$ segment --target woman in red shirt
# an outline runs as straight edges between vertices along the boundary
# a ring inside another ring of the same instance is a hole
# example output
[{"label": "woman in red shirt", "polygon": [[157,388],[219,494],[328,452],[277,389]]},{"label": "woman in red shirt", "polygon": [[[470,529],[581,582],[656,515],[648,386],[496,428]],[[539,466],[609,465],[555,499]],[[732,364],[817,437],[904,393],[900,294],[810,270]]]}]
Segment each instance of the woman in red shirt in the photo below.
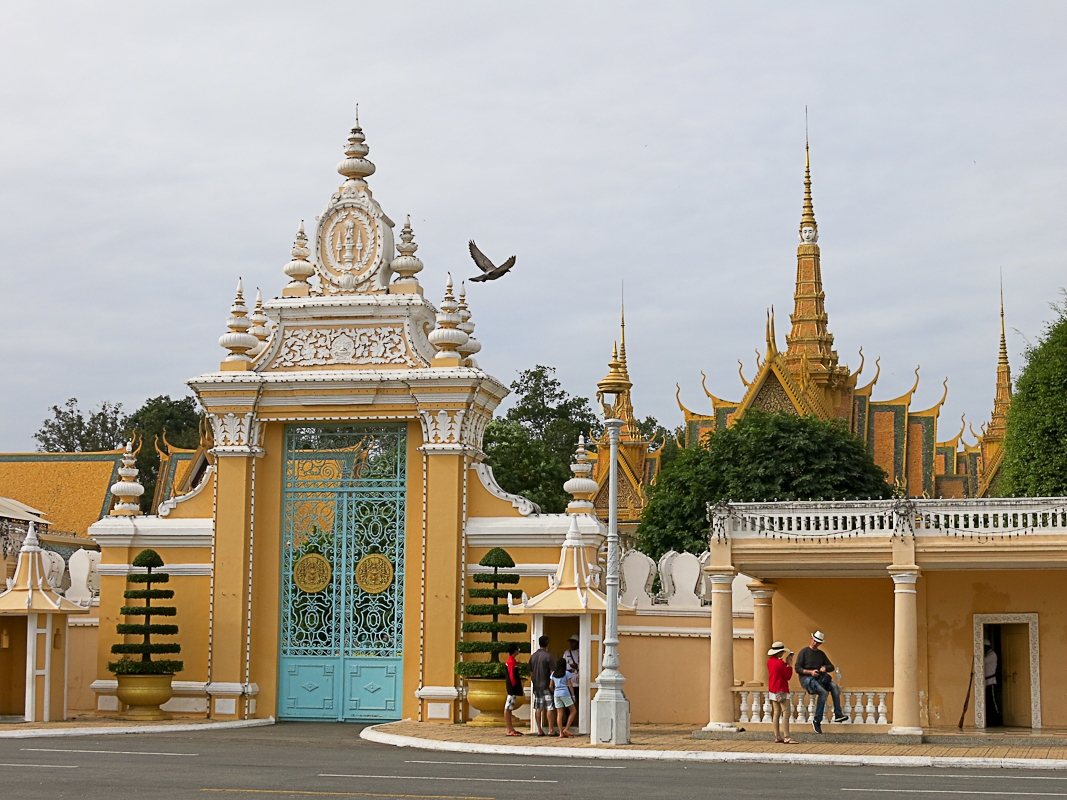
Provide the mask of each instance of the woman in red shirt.
[{"label": "woman in red shirt", "polygon": [[[776,743],[796,744],[798,742],[789,737],[789,721],[791,714],[791,707],[789,681],[793,675],[792,661],[794,655],[790,651],[786,657],[787,648],[780,642],[774,642],[768,653],[769,692],[771,696],[772,716]],[[780,730],[780,720],[784,730],[784,738]]]}]

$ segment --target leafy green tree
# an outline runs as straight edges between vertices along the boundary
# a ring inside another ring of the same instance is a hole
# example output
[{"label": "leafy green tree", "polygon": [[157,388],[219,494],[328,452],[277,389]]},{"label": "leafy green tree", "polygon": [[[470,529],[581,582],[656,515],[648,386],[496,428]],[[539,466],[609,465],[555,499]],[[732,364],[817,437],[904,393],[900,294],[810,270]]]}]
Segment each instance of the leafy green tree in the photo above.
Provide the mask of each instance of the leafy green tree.
[{"label": "leafy green tree", "polygon": [[1025,365],[1017,381],[1007,419],[1004,470],[1004,493],[1010,496],[1059,496],[1067,494],[1067,302],[1051,305],[1057,315],[1034,345],[1029,346],[1025,352]]},{"label": "leafy green tree", "polygon": [[529,431],[520,424],[494,419],[486,427],[483,446],[498,483],[507,491],[522,495],[538,505],[544,513],[562,513],[571,497],[562,489],[563,485],[571,476],[569,468],[543,441],[532,436]]},{"label": "leafy green tree", "polygon": [[104,401],[98,409],[85,416],[79,407],[77,399],[69,398],[64,405],[51,407],[52,417],[45,420],[38,432],[34,434],[39,452],[91,452],[113,450],[122,447],[127,440],[126,418],[122,411],[122,404]]},{"label": "leafy green tree", "polygon": [[571,498],[562,490],[562,484],[571,477],[569,467],[580,435],[599,435],[602,425],[586,398],[570,396],[554,376],[555,369],[538,364],[535,368],[523,371],[510,386],[518,399],[502,418],[492,421],[486,429],[483,447],[499,484],[507,491],[523,495],[539,505],[544,513],[561,513]]},{"label": "leafy green tree", "polygon": [[699,553],[708,548],[707,503],[721,500],[750,501],[887,498],[893,495],[883,470],[874,463],[863,442],[838,421],[823,421],[816,418],[749,410],[734,426],[705,436],[699,447],[680,449],[673,461],[661,472],[657,483],[649,488],[650,498],[637,533],[640,549],[655,558],[670,549]]},{"label": "leafy green tree", "polygon": [[140,437],[142,444],[137,457],[137,466],[139,470],[139,480],[146,489],[141,499],[142,511],[153,514],[151,506],[159,475],[160,458],[154,444],[158,439],[162,445],[163,433],[171,445],[186,449],[194,449],[199,445],[201,416],[194,397],[189,396],[175,400],[166,395],[149,399],[126,419],[126,429],[135,432]]}]

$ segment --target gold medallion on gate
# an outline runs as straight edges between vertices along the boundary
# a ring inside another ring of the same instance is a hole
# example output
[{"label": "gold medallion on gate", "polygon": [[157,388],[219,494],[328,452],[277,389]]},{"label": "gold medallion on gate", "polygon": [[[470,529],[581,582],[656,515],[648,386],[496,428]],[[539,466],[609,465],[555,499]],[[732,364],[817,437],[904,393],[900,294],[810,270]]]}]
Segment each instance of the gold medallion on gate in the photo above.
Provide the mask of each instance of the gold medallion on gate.
[{"label": "gold medallion on gate", "polygon": [[305,593],[316,593],[321,591],[329,585],[332,575],[332,570],[329,560],[317,553],[308,553],[301,557],[293,567],[293,580],[297,587]]},{"label": "gold medallion on gate", "polygon": [[393,564],[382,554],[371,554],[364,557],[357,565],[355,569],[355,580],[358,586],[367,593],[378,594],[387,590],[393,581],[394,573]]}]

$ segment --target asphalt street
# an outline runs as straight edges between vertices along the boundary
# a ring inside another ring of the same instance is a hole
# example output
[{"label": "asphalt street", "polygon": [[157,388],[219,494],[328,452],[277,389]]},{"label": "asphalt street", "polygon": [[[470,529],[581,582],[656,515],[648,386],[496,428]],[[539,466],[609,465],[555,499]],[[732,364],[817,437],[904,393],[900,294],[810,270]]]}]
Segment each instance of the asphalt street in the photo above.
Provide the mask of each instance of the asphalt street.
[{"label": "asphalt street", "polygon": [[1067,772],[1039,771],[780,766],[769,764],[684,764],[676,762],[611,761],[440,753],[365,742],[358,737],[362,726],[350,724],[290,723],[268,727],[196,733],[0,740],[0,796],[5,800],[52,800],[57,797],[84,800],[156,800],[271,800],[356,797],[410,800],[544,800],[559,798],[618,800],[625,798],[763,798],[863,800],[913,797],[972,800],[982,797],[1067,797]]}]

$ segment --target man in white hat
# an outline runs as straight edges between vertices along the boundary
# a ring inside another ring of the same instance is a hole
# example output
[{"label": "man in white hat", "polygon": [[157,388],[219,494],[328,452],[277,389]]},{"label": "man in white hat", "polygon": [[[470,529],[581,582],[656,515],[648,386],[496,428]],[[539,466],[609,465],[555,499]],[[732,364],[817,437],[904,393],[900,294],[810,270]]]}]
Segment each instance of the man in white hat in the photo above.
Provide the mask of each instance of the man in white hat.
[{"label": "man in white hat", "polygon": [[796,671],[800,678],[801,686],[809,693],[817,696],[816,708],[811,723],[815,733],[822,734],[821,724],[828,694],[832,696],[834,708],[834,722],[847,722],[848,718],[843,713],[840,700],[840,689],[833,681],[832,674],[835,668],[826,655],[820,648],[825,638],[823,632],[817,630],[811,634],[811,641],[809,646],[802,649],[796,657]]},{"label": "man in white hat", "polygon": [[570,636],[568,642],[570,647],[563,653],[563,658],[566,662],[568,675],[571,679],[573,684],[572,696],[577,710],[578,704],[579,670],[580,662],[580,636],[576,633]]}]

